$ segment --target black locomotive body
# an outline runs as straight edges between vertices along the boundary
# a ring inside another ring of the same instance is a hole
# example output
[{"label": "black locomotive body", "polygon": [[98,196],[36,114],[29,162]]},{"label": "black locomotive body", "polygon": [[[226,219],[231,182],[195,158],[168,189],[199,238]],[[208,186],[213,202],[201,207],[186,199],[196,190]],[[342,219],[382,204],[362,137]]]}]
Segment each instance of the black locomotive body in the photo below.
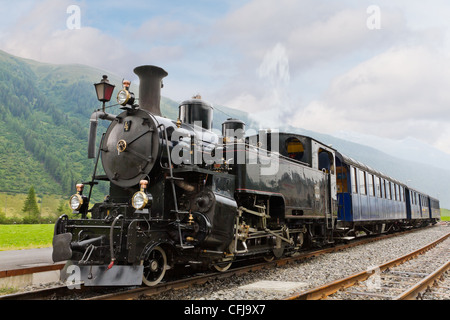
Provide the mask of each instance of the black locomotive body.
[{"label": "black locomotive body", "polygon": [[[75,220],[62,215],[55,225],[53,261],[68,261],[61,274],[62,279],[83,281],[87,285],[155,285],[161,281],[167,269],[177,264],[192,264],[215,267],[219,271],[227,270],[234,260],[261,256],[268,260],[293,253],[307,246],[331,243],[339,236],[348,237],[355,226],[347,219],[339,219],[343,214],[342,182],[342,171],[336,172],[342,156],[333,149],[309,137],[267,130],[246,136],[244,122],[232,118],[222,124],[222,134],[215,134],[212,130],[213,107],[199,98],[181,102],[177,121],[162,117],[160,111],[160,92],[162,80],[167,74],[163,69],[152,66],[140,66],[134,71],[140,78],[139,105],[134,104],[134,96],[125,85],[120,95],[123,112],[116,116],[101,110],[93,112],[88,156],[102,162],[105,175],[94,174],[92,181],[86,182],[92,190],[97,180],[110,181],[110,192],[103,202],[89,206],[90,197],[83,195],[83,185],[77,185],[78,193],[71,198],[72,210],[80,216]],[[95,139],[98,118],[112,121],[95,153]]]}]

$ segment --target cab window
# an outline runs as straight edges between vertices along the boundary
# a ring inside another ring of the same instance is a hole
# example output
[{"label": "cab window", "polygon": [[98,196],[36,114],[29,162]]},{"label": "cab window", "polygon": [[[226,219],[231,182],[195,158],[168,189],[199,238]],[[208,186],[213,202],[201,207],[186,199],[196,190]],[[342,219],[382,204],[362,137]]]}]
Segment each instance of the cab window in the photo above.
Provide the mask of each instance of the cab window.
[{"label": "cab window", "polygon": [[294,137],[293,137],[286,139],[285,146],[286,150],[289,158],[294,159],[299,161],[303,161],[302,160],[304,153],[304,147],[300,140]]}]

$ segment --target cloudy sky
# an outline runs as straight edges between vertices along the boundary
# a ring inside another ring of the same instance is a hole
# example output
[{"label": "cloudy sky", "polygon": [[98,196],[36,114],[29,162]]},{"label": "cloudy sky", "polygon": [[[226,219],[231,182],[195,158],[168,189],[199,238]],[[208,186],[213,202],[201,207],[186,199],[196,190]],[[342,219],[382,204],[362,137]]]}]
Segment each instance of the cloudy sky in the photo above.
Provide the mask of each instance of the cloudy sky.
[{"label": "cloudy sky", "polygon": [[248,111],[267,126],[275,127],[283,123],[325,133],[348,131],[394,139],[417,138],[450,154],[450,2],[443,0],[418,1],[404,0],[343,0],[339,1],[299,0],[197,0],[98,1],[32,0],[0,1],[2,16],[0,23],[0,49],[18,56],[51,63],[80,63],[100,68],[134,81],[137,77],[131,72],[136,65],[149,64],[161,66],[169,73],[163,91],[164,96],[180,101],[199,93],[209,102]]}]

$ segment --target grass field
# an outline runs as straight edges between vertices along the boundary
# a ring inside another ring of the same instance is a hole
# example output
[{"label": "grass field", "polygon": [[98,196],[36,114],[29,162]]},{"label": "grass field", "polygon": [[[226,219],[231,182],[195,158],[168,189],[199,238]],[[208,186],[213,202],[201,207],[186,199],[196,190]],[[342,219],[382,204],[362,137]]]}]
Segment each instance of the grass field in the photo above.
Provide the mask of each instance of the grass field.
[{"label": "grass field", "polygon": [[[6,217],[19,217],[23,215],[22,210],[27,194],[10,194],[2,192],[0,195],[0,210],[5,213]],[[68,208],[68,196],[67,199],[60,196],[54,195],[42,195],[38,194],[37,197],[38,206],[41,211],[41,216],[44,217],[50,216],[52,217],[57,214],[57,209],[62,199]]]},{"label": "grass field", "polygon": [[450,211],[449,209],[445,209],[441,208],[441,220],[444,221],[450,221]]},{"label": "grass field", "polygon": [[49,247],[52,245],[53,232],[54,228],[54,224],[42,224],[26,225],[18,224],[16,225],[0,225],[0,251],[25,249]]}]

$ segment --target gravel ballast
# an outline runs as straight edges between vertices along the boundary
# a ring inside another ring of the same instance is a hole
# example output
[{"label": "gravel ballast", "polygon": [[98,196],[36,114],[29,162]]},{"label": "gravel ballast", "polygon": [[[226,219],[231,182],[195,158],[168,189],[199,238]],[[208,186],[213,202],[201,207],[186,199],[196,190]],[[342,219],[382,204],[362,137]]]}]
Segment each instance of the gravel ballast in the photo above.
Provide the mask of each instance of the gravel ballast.
[{"label": "gravel ballast", "polygon": [[252,272],[243,275],[222,279],[211,280],[205,284],[179,290],[173,290],[150,297],[154,300],[273,300],[282,299],[299,292],[298,288],[293,290],[270,290],[270,288],[256,289],[240,288],[261,281],[272,281],[298,283],[301,288],[301,292],[335,280],[348,276],[354,273],[363,271],[375,266],[394,259],[418,249],[428,244],[450,232],[450,225],[436,225],[434,226],[419,230],[406,234],[343,250],[338,252],[323,255],[269,270],[264,270]]}]

